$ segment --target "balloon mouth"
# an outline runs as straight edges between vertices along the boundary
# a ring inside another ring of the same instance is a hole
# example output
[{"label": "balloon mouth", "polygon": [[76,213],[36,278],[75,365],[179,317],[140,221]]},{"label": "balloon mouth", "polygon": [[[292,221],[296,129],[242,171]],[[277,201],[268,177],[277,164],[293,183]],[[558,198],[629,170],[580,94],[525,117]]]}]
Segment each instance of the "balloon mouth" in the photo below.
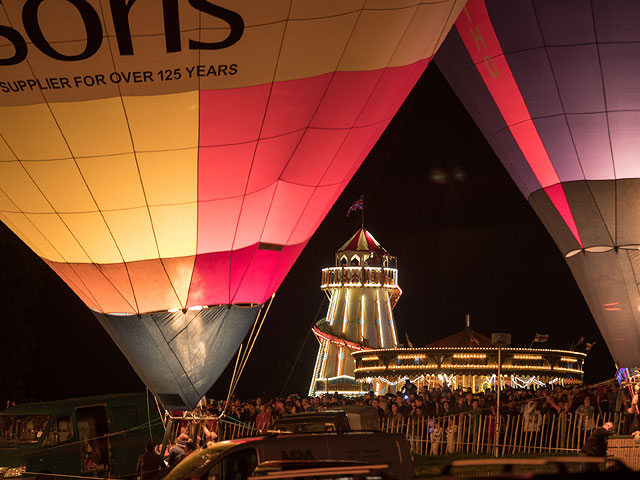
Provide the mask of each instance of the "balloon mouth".
[{"label": "balloon mouth", "polygon": [[187,308],[182,309],[180,308],[174,308],[167,310],[169,313],[173,313],[181,311],[183,311],[183,313],[187,311],[199,311],[208,308],[208,306],[204,305],[199,305],[197,306],[191,306]]},{"label": "balloon mouth", "polygon": [[582,249],[578,249],[572,250],[565,254],[565,258],[569,258],[578,254],[582,252],[597,253],[602,253],[607,252],[618,249],[625,250],[640,250],[640,244],[631,244],[627,245],[614,246],[610,245],[599,245],[587,247]]},{"label": "balloon mouth", "polygon": [[167,312],[168,313],[174,313],[181,312],[185,314],[190,311],[199,311],[211,308],[217,308],[225,305],[229,307],[232,305],[241,308],[253,308],[260,303],[239,303],[237,304],[225,304],[203,305],[195,305],[183,308],[178,307],[145,312],[104,312],[95,309],[89,308],[92,312],[94,312],[105,315],[114,316],[131,316],[161,313]]}]

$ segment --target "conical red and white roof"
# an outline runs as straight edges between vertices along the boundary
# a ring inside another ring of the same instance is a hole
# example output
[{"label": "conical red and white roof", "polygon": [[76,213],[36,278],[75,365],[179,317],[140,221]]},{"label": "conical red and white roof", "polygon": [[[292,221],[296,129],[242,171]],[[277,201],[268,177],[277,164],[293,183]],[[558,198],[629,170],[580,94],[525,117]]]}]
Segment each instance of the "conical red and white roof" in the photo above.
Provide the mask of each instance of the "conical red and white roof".
[{"label": "conical red and white roof", "polygon": [[336,252],[339,253],[349,251],[370,251],[382,255],[387,255],[389,254],[371,234],[365,228],[361,228]]}]

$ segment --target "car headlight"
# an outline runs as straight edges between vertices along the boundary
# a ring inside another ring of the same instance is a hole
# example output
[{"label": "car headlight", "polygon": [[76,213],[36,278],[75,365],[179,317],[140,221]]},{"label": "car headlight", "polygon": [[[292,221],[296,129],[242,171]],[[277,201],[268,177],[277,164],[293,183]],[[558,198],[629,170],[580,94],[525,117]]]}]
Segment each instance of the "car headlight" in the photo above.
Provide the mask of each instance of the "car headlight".
[{"label": "car headlight", "polygon": [[22,465],[24,466],[16,467],[11,467],[6,469],[3,473],[4,473],[3,477],[6,479],[7,478],[19,477],[26,472],[26,465]]}]

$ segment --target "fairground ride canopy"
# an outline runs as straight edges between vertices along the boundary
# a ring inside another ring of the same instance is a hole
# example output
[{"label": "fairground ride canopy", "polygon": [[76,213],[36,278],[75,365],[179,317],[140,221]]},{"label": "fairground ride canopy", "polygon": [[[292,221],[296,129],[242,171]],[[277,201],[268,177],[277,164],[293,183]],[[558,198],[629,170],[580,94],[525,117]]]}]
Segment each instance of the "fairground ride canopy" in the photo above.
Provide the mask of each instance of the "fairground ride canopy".
[{"label": "fairground ride canopy", "polygon": [[[500,389],[507,385],[516,388],[537,387],[541,386],[582,384],[583,378],[583,366],[586,354],[579,352],[549,349],[511,348],[502,348],[499,356],[497,347],[491,346],[467,347],[445,346],[436,347],[429,346],[420,348],[394,348],[357,351],[352,353],[355,363],[355,379],[378,391],[382,385],[395,386],[402,384],[406,378],[419,385],[426,385],[430,388],[445,384],[453,388],[471,388],[474,393],[496,386],[496,379],[500,372]],[[500,359],[500,371],[498,367],[498,359]]]},{"label": "fairground ride canopy", "polygon": [[640,3],[632,1],[548,1],[470,0],[438,53],[437,64],[473,117],[498,156],[551,234],[570,267],[618,367],[640,366],[640,172],[640,81]]},{"label": "fairground ride canopy", "polygon": [[445,384],[453,388],[471,388],[474,393],[495,386],[499,373],[500,377],[498,384],[502,388],[507,385],[517,388],[547,386],[556,384],[565,385],[581,384],[583,380],[583,369],[586,353],[569,350],[534,348],[499,348],[489,338],[467,327],[466,329],[419,348],[401,348],[371,349],[352,353],[356,363],[355,378],[379,391],[382,383],[392,387],[403,383],[406,378],[419,385],[426,385],[430,388]]},{"label": "fairground ride canopy", "polygon": [[167,408],[193,407],[218,377],[241,342],[266,299],[271,297],[316,229],[407,96],[457,16],[464,1],[366,1],[318,2],[279,0],[228,1],[22,0],[0,4],[0,219],[56,271],[96,315],[143,380]]}]

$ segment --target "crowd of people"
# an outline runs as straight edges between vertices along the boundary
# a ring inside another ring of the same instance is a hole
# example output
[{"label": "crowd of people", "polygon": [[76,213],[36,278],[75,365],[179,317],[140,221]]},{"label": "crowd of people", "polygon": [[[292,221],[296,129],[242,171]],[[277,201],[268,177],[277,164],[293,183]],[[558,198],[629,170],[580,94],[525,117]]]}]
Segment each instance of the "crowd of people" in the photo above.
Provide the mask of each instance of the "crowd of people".
[{"label": "crowd of people", "polygon": [[[223,411],[230,420],[254,425],[260,429],[268,429],[275,419],[287,414],[306,411],[318,411],[348,405],[368,405],[376,408],[381,421],[399,421],[424,417],[440,418],[460,414],[483,415],[496,415],[497,393],[492,390],[477,393],[445,387],[430,389],[424,387],[419,389],[408,380],[398,392],[376,395],[372,392],[356,397],[346,397],[335,393],[314,397],[303,397],[293,394],[283,398],[265,399],[260,397],[243,401],[235,398],[224,409],[224,402],[211,400],[199,406],[195,413],[199,416],[219,416]],[[574,413],[582,415],[585,429],[591,430],[598,415],[615,418],[617,432],[627,434],[638,429],[637,395],[632,395],[628,389],[619,387],[617,382],[590,387],[579,386],[567,387],[556,385],[548,388],[526,389],[507,389],[500,393],[500,414],[506,416],[522,416],[532,420],[544,416],[548,417],[564,413]],[[209,430],[216,430],[211,425]]]},{"label": "crowd of people", "polygon": [[[397,424],[407,425],[414,421],[428,419],[429,429],[423,433],[429,438],[430,454],[454,453],[450,446],[458,428],[465,428],[474,439],[481,421],[493,427],[497,411],[497,392],[490,390],[478,393],[445,387],[431,389],[419,388],[407,381],[398,392],[376,395],[372,392],[354,397],[331,394],[314,397],[302,397],[296,394],[270,399],[257,398],[246,400],[234,398],[229,402],[210,400],[204,401],[192,412],[173,412],[176,439],[166,447],[161,458],[158,448],[149,443],[146,453],[140,457],[139,471],[156,471],[162,465],[173,466],[194,450],[214,444],[218,439],[228,439],[228,429],[241,425],[254,434],[268,432],[277,418],[293,413],[320,411],[350,405],[370,406],[376,409],[382,425]],[[507,389],[500,393],[500,418],[519,417],[525,431],[537,432],[544,421],[561,425],[563,417],[574,416],[579,434],[583,435],[583,454],[601,453],[603,438],[612,433],[640,435],[640,425],[638,413],[638,394],[632,394],[629,389],[619,387],[615,382],[589,387],[579,386],[567,387],[556,385],[552,387],[532,389]],[[141,480],[151,480],[142,475]]]},{"label": "crowd of people", "polygon": [[[492,390],[475,393],[462,389],[440,388],[419,388],[408,381],[395,393],[376,395],[372,392],[353,397],[334,394],[312,397],[302,397],[296,394],[270,399],[257,398],[246,400],[234,398],[227,404],[223,401],[203,401],[194,411],[185,414],[202,420],[192,423],[189,418],[180,419],[181,413],[175,412],[179,427],[175,434],[186,434],[200,446],[231,437],[230,432],[240,425],[247,427],[245,433],[263,433],[270,430],[275,420],[284,415],[300,412],[322,411],[348,405],[370,406],[376,409],[382,425],[386,430],[404,431],[411,440],[427,441],[431,453],[452,453],[464,443],[478,442],[478,430],[484,430],[482,441],[487,449],[493,443],[497,409],[497,393]],[[614,432],[627,435],[639,430],[638,397],[616,383],[607,383],[592,387],[576,386],[567,387],[559,385],[534,389],[506,389],[500,393],[500,414],[503,437],[506,420],[511,417],[512,425],[518,424],[523,432],[537,433],[553,423],[557,431],[557,446],[561,448],[577,447],[569,436],[579,437],[583,442],[592,430],[608,421],[612,422]],[[410,426],[420,422],[429,425],[418,433]]]}]

